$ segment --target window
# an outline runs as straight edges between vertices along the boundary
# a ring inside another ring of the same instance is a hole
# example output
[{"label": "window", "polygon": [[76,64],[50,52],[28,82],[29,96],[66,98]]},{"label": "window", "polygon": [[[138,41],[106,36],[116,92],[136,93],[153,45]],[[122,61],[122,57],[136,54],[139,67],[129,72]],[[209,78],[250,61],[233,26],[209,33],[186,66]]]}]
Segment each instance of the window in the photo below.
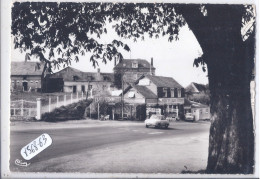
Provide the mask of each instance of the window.
[{"label": "window", "polygon": [[207,110],[206,108],[205,113],[208,113],[208,109]]},{"label": "window", "polygon": [[132,64],[132,68],[138,68],[138,63],[137,62],[133,62]]},{"label": "window", "polygon": [[88,85],[88,89],[91,90],[92,89],[92,85]]},{"label": "window", "polygon": [[130,98],[134,98],[135,96],[135,92],[134,91],[130,91],[128,94],[129,99]]},{"label": "window", "polygon": [[78,76],[73,76],[73,81],[76,81],[80,78]]},{"label": "window", "polygon": [[163,97],[167,97],[168,96],[167,93],[167,88],[163,88]]},{"label": "window", "polygon": [[181,97],[181,89],[178,89],[178,97]]},{"label": "window", "polygon": [[85,85],[82,85],[81,87],[81,91],[84,92],[85,92]]},{"label": "window", "polygon": [[200,114],[202,114],[202,109],[200,109]]},{"label": "window", "polygon": [[171,97],[175,97],[174,94],[174,88],[171,88]]}]

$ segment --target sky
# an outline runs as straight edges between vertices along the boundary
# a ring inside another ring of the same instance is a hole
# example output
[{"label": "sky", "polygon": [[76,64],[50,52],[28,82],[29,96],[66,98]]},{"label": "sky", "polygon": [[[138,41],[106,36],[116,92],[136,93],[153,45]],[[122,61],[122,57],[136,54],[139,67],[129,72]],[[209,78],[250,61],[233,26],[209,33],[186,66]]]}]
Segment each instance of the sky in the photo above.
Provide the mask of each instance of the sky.
[{"label": "sky", "polygon": [[[201,56],[202,52],[201,48],[191,30],[190,31],[187,25],[181,28],[178,41],[169,42],[167,36],[157,38],[158,39],[146,37],[144,41],[138,40],[135,42],[131,39],[122,39],[118,36],[117,36],[112,27],[108,27],[108,33],[101,36],[99,42],[105,43],[109,43],[115,39],[120,40],[125,43],[130,47],[131,51],[120,50],[124,58],[125,59],[145,59],[150,62],[152,57],[154,62],[154,66],[156,69],[156,75],[159,76],[173,77],[177,81],[184,87],[188,85],[192,82],[206,84],[208,83],[207,72],[203,72],[201,66],[197,68],[193,66],[193,62],[195,58]],[[84,56],[79,56],[79,63],[72,62],[72,67],[86,72],[96,72],[98,67],[103,72],[113,72],[114,61],[110,61],[106,64],[102,63],[102,61],[99,61],[99,66],[95,69],[90,62],[91,53],[88,53]],[[25,54],[16,49],[12,48],[12,61],[25,61]],[[32,59],[32,61],[37,61],[37,59]]]}]

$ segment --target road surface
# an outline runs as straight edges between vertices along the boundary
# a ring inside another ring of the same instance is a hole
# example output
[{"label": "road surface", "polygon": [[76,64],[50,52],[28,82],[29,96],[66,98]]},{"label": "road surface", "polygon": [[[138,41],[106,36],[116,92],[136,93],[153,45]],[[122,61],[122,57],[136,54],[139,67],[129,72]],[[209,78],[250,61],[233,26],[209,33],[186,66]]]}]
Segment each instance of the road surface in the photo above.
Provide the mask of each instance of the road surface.
[{"label": "road surface", "polygon": [[[38,122],[11,125],[10,166],[11,171],[32,172],[94,172],[99,173],[103,172],[108,173],[179,173],[184,170],[198,170],[205,169],[206,165],[208,148],[209,122],[201,122],[197,123],[185,122],[172,122],[168,129],[163,129],[145,128],[144,124],[139,122],[101,121],[85,121],[81,122],[41,123]],[[24,160],[19,151],[26,145],[44,133],[50,134],[52,141],[52,145],[28,161]],[[31,164],[27,167],[15,165],[16,158]]]}]

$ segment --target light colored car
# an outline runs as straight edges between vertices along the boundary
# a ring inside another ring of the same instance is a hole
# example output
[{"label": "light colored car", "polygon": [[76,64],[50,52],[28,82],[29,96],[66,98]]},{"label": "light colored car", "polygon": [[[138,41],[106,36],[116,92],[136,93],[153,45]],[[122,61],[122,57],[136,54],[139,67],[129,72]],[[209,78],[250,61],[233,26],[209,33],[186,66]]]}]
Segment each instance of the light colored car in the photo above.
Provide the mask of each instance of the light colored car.
[{"label": "light colored car", "polygon": [[185,116],[185,120],[190,121],[195,121],[195,116],[191,113],[186,113]]},{"label": "light colored car", "polygon": [[153,115],[149,118],[151,119],[146,119],[145,122],[145,124],[147,128],[151,126],[156,127],[154,128],[158,128],[163,127],[168,128],[169,124],[169,121],[167,120],[166,119],[163,115]]}]

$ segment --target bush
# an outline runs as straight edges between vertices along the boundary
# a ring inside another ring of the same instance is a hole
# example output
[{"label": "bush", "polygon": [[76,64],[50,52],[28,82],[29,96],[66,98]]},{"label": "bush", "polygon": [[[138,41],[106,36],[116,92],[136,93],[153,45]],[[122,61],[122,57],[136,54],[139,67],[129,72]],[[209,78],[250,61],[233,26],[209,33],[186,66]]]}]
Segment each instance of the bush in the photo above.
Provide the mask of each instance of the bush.
[{"label": "bush", "polygon": [[84,117],[85,109],[90,105],[92,101],[88,100],[84,101],[86,100],[75,103],[66,106],[62,106],[59,108],[57,108],[53,111],[49,113],[49,112],[46,113],[42,115],[42,120],[45,121],[52,122],[70,120],[78,120],[83,118]]}]

